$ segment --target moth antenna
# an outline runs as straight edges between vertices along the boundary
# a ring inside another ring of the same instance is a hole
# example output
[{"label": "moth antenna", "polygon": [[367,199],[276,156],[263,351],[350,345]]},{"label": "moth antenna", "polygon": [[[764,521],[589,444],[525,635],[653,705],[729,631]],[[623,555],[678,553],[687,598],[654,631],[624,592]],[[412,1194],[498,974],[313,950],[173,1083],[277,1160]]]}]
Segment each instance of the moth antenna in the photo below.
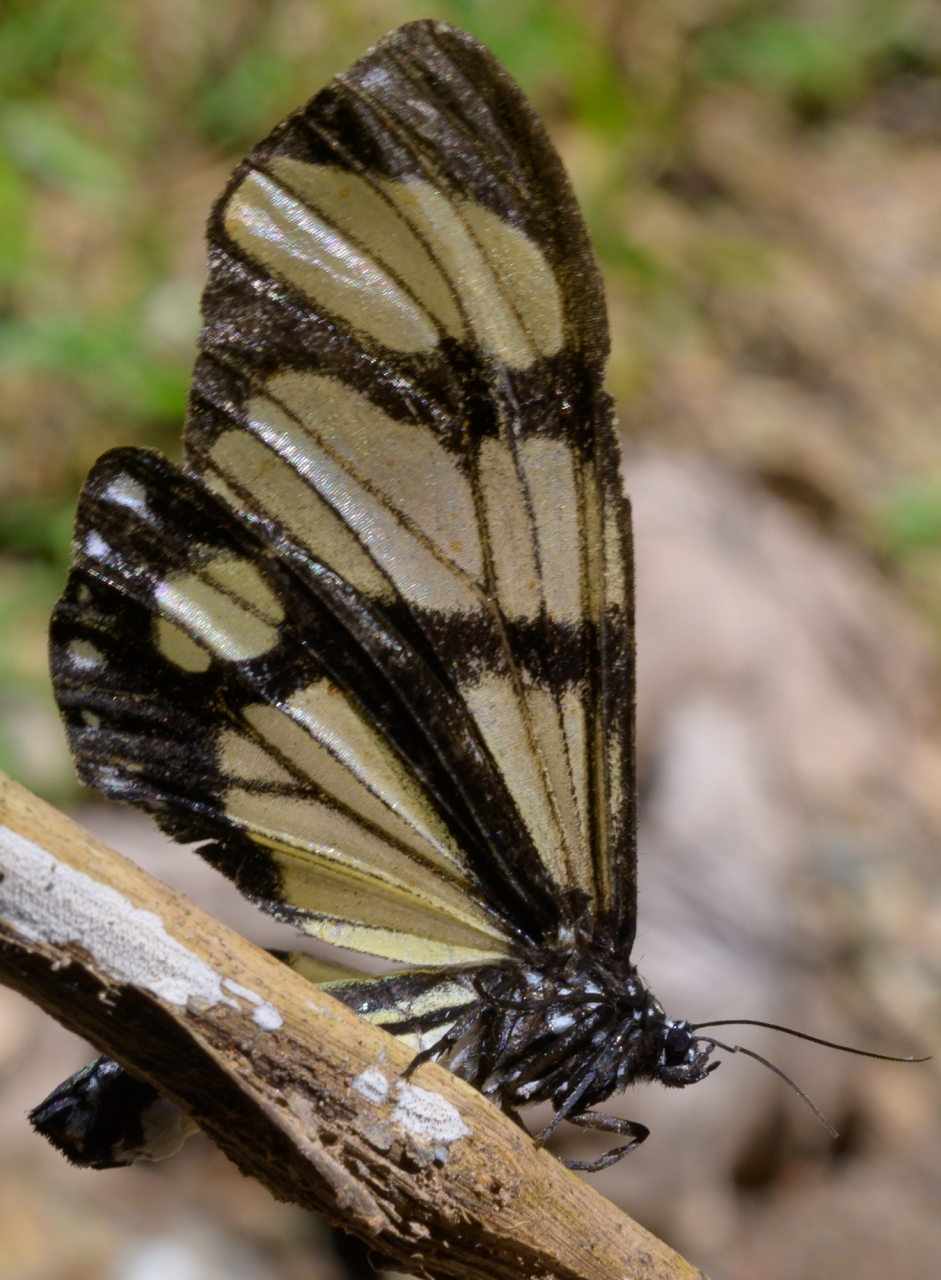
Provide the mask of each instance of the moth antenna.
[{"label": "moth antenna", "polygon": [[755,1059],[785,1081],[808,1106],[825,1127],[833,1138],[838,1138],[839,1134],[804,1091],[785,1072],[757,1053],[742,1046],[729,1046],[710,1037],[700,1037],[695,1037],[731,1053],[742,1053]]},{"label": "moth antenna", "polygon": [[860,1049],[824,1039],[777,1024],[759,1020],[745,1019],[725,1019],[691,1025],[688,1030],[695,1032],[702,1028],[708,1028],[727,1025],[752,1025],[775,1030],[822,1046],[857,1055],[886,1061],[904,1063],[921,1063],[931,1060],[931,1055],[923,1057],[898,1057]]}]

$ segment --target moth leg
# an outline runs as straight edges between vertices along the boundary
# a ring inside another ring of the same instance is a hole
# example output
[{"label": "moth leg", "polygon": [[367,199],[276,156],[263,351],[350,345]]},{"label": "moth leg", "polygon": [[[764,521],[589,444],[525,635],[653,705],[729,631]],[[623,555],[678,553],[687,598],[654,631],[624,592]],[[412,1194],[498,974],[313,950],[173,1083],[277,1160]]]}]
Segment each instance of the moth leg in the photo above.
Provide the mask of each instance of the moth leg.
[{"label": "moth leg", "polygon": [[505,1109],[503,1112],[531,1138],[535,1139],[519,1112],[513,1109]]},{"label": "moth leg", "polygon": [[581,1113],[568,1115],[568,1121],[581,1127],[599,1130],[629,1137],[631,1141],[610,1151],[595,1161],[577,1161],[564,1160],[560,1162],[572,1170],[595,1172],[612,1166],[638,1147],[649,1135],[649,1129],[642,1124],[599,1112],[587,1111]]},{"label": "moth leg", "polygon": [[[418,1068],[431,1059],[438,1053],[442,1051],[443,1046],[442,1042],[438,1042],[437,1044],[420,1052],[412,1059],[403,1072],[403,1078],[408,1080]],[[443,1040],[447,1041],[447,1036]]]},{"label": "moth leg", "polygon": [[426,1062],[454,1048],[467,1033],[472,1029],[478,1018],[480,1011],[476,1004],[462,1017],[456,1021],[448,1032],[432,1045],[416,1054],[403,1073],[404,1079],[409,1079],[416,1070]]}]

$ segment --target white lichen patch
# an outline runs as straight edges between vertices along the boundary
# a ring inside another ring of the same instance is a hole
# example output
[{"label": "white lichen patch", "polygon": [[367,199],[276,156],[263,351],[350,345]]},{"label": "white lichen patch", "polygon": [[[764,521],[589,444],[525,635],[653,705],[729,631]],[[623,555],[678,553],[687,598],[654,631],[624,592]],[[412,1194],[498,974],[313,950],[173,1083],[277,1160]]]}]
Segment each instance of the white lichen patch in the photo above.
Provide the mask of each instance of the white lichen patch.
[{"label": "white lichen patch", "polygon": [[469,1135],[473,1132],[462,1120],[457,1108],[440,1094],[400,1082],[396,1085],[397,1099],[392,1117],[410,1132],[443,1144],[449,1144]]},{"label": "white lichen patch", "polygon": [[255,1007],[251,1017],[256,1024],[266,1030],[276,1030],[282,1025],[283,1020],[275,1005],[269,1001],[264,1000],[254,992],[226,977],[222,984],[226,990],[243,999]]},{"label": "white lichen patch", "polygon": [[389,1092],[389,1084],[382,1072],[375,1069],[368,1069],[355,1077],[351,1083],[351,1088],[372,1103],[380,1105],[387,1100]]},{"label": "white lichen patch", "polygon": [[149,992],[172,1005],[187,1007],[191,1002],[240,1008],[235,995],[254,1005],[253,1019],[265,1030],[282,1025],[278,1009],[248,989],[225,980],[233,995],[224,994],[223,981],[213,968],[168,934],[157,914],[133,906],[121,893],[56,859],[44,849],[5,826],[0,826],[0,917],[25,938],[59,946],[73,943],[90,954],[98,970],[110,980]]},{"label": "white lichen patch", "polygon": [[383,1073],[377,1069],[370,1068],[356,1076],[351,1084],[352,1089],[375,1105],[382,1105],[388,1100],[390,1092],[394,1092],[395,1101],[391,1118],[412,1134],[445,1145],[471,1135],[472,1131],[463,1121],[457,1108],[440,1094],[400,1081],[391,1086]]}]

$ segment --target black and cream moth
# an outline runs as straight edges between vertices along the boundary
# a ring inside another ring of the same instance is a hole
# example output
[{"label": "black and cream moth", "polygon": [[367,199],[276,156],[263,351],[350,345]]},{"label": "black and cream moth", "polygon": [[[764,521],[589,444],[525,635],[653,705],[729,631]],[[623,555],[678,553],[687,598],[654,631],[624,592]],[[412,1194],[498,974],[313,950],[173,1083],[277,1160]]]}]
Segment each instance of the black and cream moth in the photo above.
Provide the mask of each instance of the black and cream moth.
[{"label": "black and cream moth", "polygon": [[[51,624],[54,687],[82,782],[145,810],[173,837],[193,842],[259,906],[317,938],[412,966],[382,979],[334,968],[327,989],[359,1013],[470,1080],[507,1111],[549,1099],[561,1118],[626,1134],[629,1142],[587,1168],[610,1163],[647,1136],[643,1126],[593,1115],[589,1108],[637,1079],[683,1086],[706,1076],[713,1045],[667,1017],[630,962],[636,919],[633,615],[629,513],[620,482],[611,402],[603,386],[608,340],[603,284],[561,160],[525,98],[489,51],[466,33],[426,20],[394,31],[281,124],[238,166],[209,220],[209,279],[180,467],[145,449],[116,449],[97,462],[80,497],[71,574]],[[96,1138],[91,1120],[70,1150],[68,1107],[59,1106],[44,1127],[80,1163],[122,1163],[141,1154],[141,1141]],[[297,966],[323,982],[317,962],[297,958]]]}]

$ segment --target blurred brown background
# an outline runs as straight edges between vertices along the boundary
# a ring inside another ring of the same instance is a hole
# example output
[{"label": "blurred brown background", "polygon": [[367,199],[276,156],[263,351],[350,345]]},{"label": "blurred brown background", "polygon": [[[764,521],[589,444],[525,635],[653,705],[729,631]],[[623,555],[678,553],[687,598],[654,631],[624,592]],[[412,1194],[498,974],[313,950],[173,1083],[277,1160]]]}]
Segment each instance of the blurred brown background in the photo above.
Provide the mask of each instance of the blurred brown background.
[{"label": "blurred brown background", "polygon": [[[941,732],[936,671],[941,617],[941,12],[937,0],[458,0],[432,5],[379,0],[10,0],[0,4],[0,765],[263,943],[272,931],[195,857],[165,845],[142,820],[88,803],[76,786],[47,683],[44,628],[66,571],[72,508],[85,470],[103,449],[119,443],[153,444],[176,455],[203,280],[202,223],[233,162],[283,115],[392,26],[421,15],[464,24],[492,46],[535,101],[569,166],[606,274],[614,348],[610,376],[625,438],[625,484],[635,503],[639,577],[642,971],[677,1017],[764,1017],[887,1052],[941,1052]],[[720,1280],[800,1280],[941,1275],[941,1068],[868,1063],[741,1027],[727,1032],[794,1074],[842,1132],[836,1144],[771,1073],[739,1056],[695,1089],[634,1091],[616,1107],[654,1130],[644,1149],[594,1182]],[[23,1113],[90,1053],[16,997],[0,989],[0,1280],[279,1280],[364,1274],[365,1260],[300,1211],[274,1204],[199,1138],[167,1165],[101,1174],[75,1172],[29,1133]]]}]

